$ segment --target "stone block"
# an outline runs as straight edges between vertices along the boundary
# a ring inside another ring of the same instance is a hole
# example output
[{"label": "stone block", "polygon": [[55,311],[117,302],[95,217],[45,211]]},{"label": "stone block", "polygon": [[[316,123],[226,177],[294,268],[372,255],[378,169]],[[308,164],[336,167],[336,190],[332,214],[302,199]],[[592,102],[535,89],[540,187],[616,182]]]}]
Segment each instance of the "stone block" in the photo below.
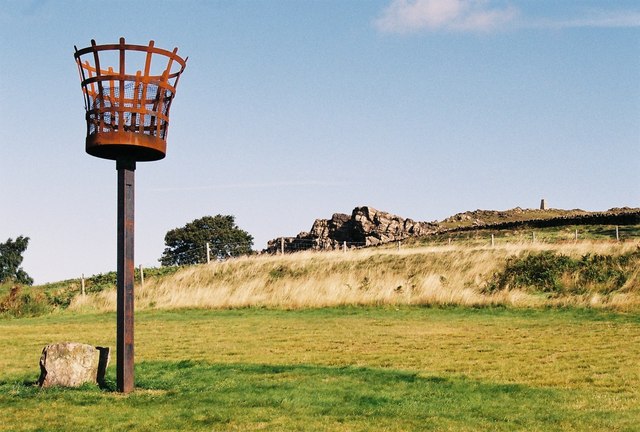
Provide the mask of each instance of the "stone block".
[{"label": "stone block", "polygon": [[110,358],[110,349],[106,347],[95,347],[91,345],[73,342],[63,342],[48,345],[43,349],[40,361],[41,374],[38,383],[41,387],[61,386],[68,387],[78,387],[85,383],[102,384]]}]

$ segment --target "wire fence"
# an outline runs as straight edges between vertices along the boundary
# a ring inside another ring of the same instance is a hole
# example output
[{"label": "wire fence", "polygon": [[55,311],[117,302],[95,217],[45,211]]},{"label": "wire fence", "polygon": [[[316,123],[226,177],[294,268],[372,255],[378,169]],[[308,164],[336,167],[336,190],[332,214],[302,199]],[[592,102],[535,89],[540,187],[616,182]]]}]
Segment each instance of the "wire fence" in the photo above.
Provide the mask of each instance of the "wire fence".
[{"label": "wire fence", "polygon": [[162,263],[172,262],[170,263],[180,265],[199,263],[206,263],[213,260],[222,261],[240,255],[244,255],[252,252],[253,242],[245,241],[247,242],[210,242],[190,248],[179,247],[174,249],[166,249],[162,257],[159,261]]},{"label": "wire fence", "polygon": [[518,229],[510,230],[484,229],[480,227],[475,229],[455,230],[415,240],[421,243],[432,243],[489,242],[494,245],[500,243],[520,243],[527,242],[550,243],[558,243],[582,241],[607,241],[620,242],[640,240],[640,225],[574,225],[576,226],[553,227],[533,229]]},{"label": "wire fence", "polygon": [[[523,243],[538,244],[575,243],[593,241],[601,241],[615,243],[638,242],[640,248],[640,225],[599,225],[595,226],[571,226],[535,229],[500,230],[479,227],[475,229],[456,230],[419,237],[409,237],[391,240],[369,237],[367,241],[351,241],[323,238],[280,237],[269,242],[266,249],[260,252],[252,250],[253,242],[217,243],[208,243],[179,251],[183,264],[202,264],[225,261],[234,257],[253,253],[274,255],[295,253],[305,251],[342,251],[346,253],[353,250],[371,247],[381,247],[389,250],[423,246],[454,245],[496,247],[508,244]],[[87,277],[81,276],[81,293],[99,291],[108,286],[116,286],[116,271]],[[157,276],[176,271],[180,265],[164,265],[160,267],[148,263],[135,268],[135,280],[144,284],[144,276]],[[233,254],[239,250],[246,251],[241,254]]]},{"label": "wire fence", "polygon": [[268,253],[301,251],[308,250],[332,250],[360,248],[371,244],[364,241],[345,240],[326,238],[310,238],[288,237],[280,237],[280,238],[270,241],[265,251]]},{"label": "wire fence", "polygon": [[367,237],[366,241],[341,241],[334,239],[283,237],[270,241],[266,253],[294,253],[300,251],[316,250],[321,251],[341,250],[345,251],[369,247],[399,248],[426,245],[481,245],[494,246],[511,243],[560,243],[586,241],[600,241],[623,242],[640,240],[640,225],[603,225],[591,226],[578,225],[574,226],[550,227],[531,229],[519,228],[510,230],[479,227],[470,227],[431,234],[419,237],[390,235],[379,238],[372,236]]},{"label": "wire fence", "polygon": [[[399,248],[419,245],[464,244],[482,244],[493,246],[510,243],[556,243],[587,240],[594,241],[614,241],[619,242],[640,240],[640,225],[599,225],[597,226],[570,226],[533,229],[517,229],[511,230],[468,227],[462,230],[455,230],[418,237],[409,237],[396,238],[392,235],[386,238],[367,237],[365,241],[358,241],[326,238],[302,237],[280,237],[268,242],[267,248],[256,253],[283,254],[307,251],[346,251],[368,247],[376,247]],[[177,262],[188,264],[228,260],[226,259],[257,252],[252,250],[253,242],[220,243],[213,242],[183,250],[175,250],[171,252],[178,257]]]}]

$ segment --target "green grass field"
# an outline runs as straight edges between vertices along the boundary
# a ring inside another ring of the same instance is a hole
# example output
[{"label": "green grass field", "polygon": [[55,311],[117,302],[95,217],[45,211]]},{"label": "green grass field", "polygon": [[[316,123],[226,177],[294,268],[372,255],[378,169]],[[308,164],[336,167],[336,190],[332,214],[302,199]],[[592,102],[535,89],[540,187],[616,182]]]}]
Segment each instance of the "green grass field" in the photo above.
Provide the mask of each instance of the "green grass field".
[{"label": "green grass field", "polygon": [[0,320],[0,431],[135,430],[324,430],[328,431],[405,430],[580,431],[588,430],[633,431],[640,428],[640,315],[581,309],[442,308],[396,307],[356,307],[291,310],[256,309],[145,311],[136,314],[136,391],[126,397],[114,392],[114,354],[106,388],[54,389],[41,390],[32,385],[37,378],[40,350],[48,343],[68,340],[115,347],[115,313],[89,314],[56,313],[34,318]]}]

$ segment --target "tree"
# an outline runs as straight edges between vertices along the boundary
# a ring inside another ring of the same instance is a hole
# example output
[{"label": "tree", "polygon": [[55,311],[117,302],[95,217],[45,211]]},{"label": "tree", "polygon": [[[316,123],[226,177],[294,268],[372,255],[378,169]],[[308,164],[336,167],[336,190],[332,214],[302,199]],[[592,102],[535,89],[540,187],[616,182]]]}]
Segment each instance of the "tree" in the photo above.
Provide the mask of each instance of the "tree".
[{"label": "tree", "polygon": [[236,226],[234,215],[219,215],[213,216],[205,216],[188,223],[183,227],[170,230],[165,236],[165,249],[160,261],[163,266],[203,263],[207,261],[207,243],[209,243],[211,258],[220,258],[238,256],[251,253],[253,242],[253,237],[245,231]]},{"label": "tree", "polygon": [[33,285],[33,279],[19,266],[22,264],[23,258],[22,254],[26,251],[29,241],[29,237],[18,236],[14,242],[10,237],[5,243],[0,243],[0,282],[15,282],[27,285]]}]

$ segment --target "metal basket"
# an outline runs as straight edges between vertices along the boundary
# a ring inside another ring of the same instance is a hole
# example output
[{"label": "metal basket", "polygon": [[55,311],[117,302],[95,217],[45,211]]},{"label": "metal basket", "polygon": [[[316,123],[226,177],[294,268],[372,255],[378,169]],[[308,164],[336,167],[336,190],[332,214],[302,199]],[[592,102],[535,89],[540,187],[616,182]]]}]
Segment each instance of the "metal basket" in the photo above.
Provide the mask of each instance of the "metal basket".
[{"label": "metal basket", "polygon": [[[151,40],[148,46],[126,44],[124,38],[120,38],[119,44],[99,45],[92,39],[90,47],[78,50],[75,46],[74,57],[78,66],[85,103],[87,129],[86,142],[86,152],[94,156],[114,160],[125,159],[137,161],[150,161],[162,159],[166,154],[166,142],[169,123],[169,112],[179,79],[186,66],[187,58],[183,59],[177,55],[177,47],[172,51],[156,48]],[[109,60],[115,64],[108,65]]]}]

